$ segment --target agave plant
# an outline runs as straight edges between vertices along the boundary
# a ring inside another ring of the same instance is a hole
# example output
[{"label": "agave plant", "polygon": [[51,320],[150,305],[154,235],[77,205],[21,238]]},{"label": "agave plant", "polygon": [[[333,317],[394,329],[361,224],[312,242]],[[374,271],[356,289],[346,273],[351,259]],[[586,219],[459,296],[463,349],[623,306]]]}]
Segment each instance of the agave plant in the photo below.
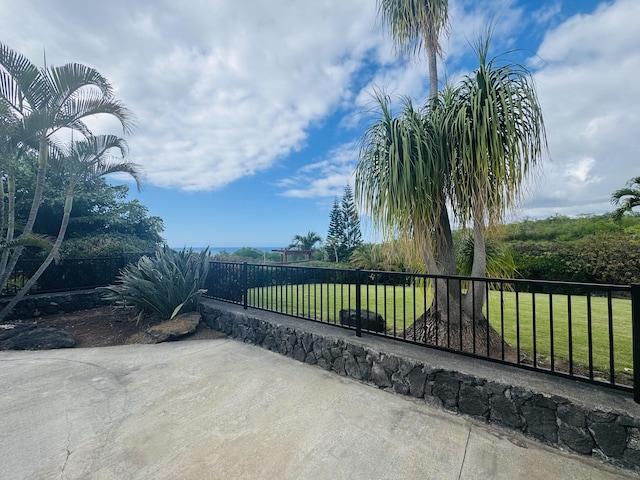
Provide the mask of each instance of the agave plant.
[{"label": "agave plant", "polygon": [[118,306],[136,308],[138,312],[138,320],[148,315],[156,315],[163,319],[170,319],[181,313],[196,311],[200,302],[201,294],[207,292],[204,288],[209,266],[209,247],[198,253],[192,249],[176,251],[166,246],[156,252],[153,257],[144,256],[135,264],[131,264],[122,269],[115,284],[104,287],[103,297]]}]

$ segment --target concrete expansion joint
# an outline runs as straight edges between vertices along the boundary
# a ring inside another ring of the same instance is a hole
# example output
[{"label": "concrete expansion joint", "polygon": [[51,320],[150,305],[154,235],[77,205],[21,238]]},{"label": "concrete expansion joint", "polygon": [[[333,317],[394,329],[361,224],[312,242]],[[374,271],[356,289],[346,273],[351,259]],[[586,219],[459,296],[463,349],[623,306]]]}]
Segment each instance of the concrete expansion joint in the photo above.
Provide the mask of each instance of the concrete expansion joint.
[{"label": "concrete expansion joint", "polygon": [[471,432],[472,431],[471,427],[469,427],[462,460],[457,480],[461,480],[466,458],[470,440]]},{"label": "concrete expansion joint", "polygon": [[66,425],[67,423],[67,440],[65,448],[66,455],[61,468],[60,477],[61,480],[64,479],[65,470],[72,452],[70,449],[71,443],[71,434],[73,426],[69,419],[67,407],[65,406],[64,410]]}]

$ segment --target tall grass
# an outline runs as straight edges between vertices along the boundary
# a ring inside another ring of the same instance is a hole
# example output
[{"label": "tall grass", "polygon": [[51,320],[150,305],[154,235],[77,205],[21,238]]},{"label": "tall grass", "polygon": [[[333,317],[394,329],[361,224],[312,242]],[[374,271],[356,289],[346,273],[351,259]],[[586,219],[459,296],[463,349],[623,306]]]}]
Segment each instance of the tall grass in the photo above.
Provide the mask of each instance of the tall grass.
[{"label": "tall grass", "polygon": [[[610,372],[613,357],[613,370],[618,374],[630,374],[632,369],[631,301],[627,299],[576,295],[520,293],[494,290],[489,292],[485,311],[491,324],[513,348],[518,349],[538,365],[565,371],[571,369],[589,376],[588,365],[592,365],[596,376],[601,372]],[[331,323],[339,323],[338,315],[341,309],[356,309],[356,286],[347,284],[298,284],[292,285],[255,288],[249,291],[249,303],[255,306]],[[411,328],[415,319],[424,313],[432,301],[432,290],[414,286],[362,285],[360,293],[363,308],[379,313],[385,318],[387,335],[402,337],[404,331]]]}]

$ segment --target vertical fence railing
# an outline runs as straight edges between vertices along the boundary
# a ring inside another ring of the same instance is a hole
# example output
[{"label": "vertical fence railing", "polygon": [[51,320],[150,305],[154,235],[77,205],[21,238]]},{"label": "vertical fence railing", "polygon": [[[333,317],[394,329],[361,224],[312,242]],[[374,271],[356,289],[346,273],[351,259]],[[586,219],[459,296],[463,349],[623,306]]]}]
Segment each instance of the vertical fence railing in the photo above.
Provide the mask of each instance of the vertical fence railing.
[{"label": "vertical fence railing", "polygon": [[[491,279],[451,276],[438,276],[390,272],[222,262],[212,262],[207,288],[211,297],[249,307],[272,311],[354,330],[355,335],[369,334],[486,359],[538,371],[634,392],[634,399],[640,403],[640,285],[631,286],[553,282],[518,279]],[[468,293],[472,314],[463,304]],[[482,309],[476,308],[479,301],[483,303]]]},{"label": "vertical fence railing", "polygon": [[[150,253],[131,253],[116,257],[103,257],[72,259],[64,259],[59,263],[52,263],[45,271],[31,290],[30,294],[80,290],[105,286],[115,282],[119,273],[127,264],[136,262],[144,255],[154,255]],[[0,297],[6,297],[15,295],[42,264],[42,259],[20,259],[16,265]]]},{"label": "vertical fence railing", "polygon": [[636,403],[640,403],[640,284],[631,284],[632,308],[632,339],[633,361],[634,396],[634,400]]}]

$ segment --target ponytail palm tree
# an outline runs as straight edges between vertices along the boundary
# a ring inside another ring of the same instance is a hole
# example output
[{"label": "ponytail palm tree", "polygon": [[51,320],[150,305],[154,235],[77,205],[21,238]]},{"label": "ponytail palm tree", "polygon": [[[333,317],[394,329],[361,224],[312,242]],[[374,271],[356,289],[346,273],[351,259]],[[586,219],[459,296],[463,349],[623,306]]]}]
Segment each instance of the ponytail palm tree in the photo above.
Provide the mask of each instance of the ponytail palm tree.
[{"label": "ponytail palm tree", "polygon": [[[464,78],[458,92],[457,108],[452,113],[450,120],[450,132],[454,148],[453,189],[451,203],[456,218],[463,225],[473,224],[474,253],[471,276],[485,277],[487,268],[486,245],[486,224],[500,223],[508,211],[516,206],[528,177],[538,164],[546,148],[546,137],[542,114],[531,75],[522,65],[514,63],[499,64],[500,57],[488,58],[491,31],[474,46],[480,64],[476,70]],[[481,316],[487,287],[483,282],[473,286],[476,294],[465,297],[468,309],[475,305],[475,316]]]},{"label": "ponytail palm tree", "polygon": [[[22,288],[0,312],[0,321],[6,317],[35,284],[54,259],[58,257],[65,236],[73,206],[73,201],[77,190],[94,179],[115,173],[126,174],[133,178],[138,188],[141,189],[141,171],[139,166],[126,160],[128,149],[126,142],[121,138],[111,135],[91,137],[81,141],[72,142],[57,151],[52,161],[52,165],[58,175],[63,176],[65,185],[63,216],[58,233],[48,254],[44,261]],[[118,155],[112,155],[114,149]]]},{"label": "ponytail palm tree", "polygon": [[[396,117],[391,111],[389,97],[377,95],[381,115],[363,137],[356,173],[356,193],[378,227],[388,236],[409,235],[421,249],[428,274],[456,275],[456,261],[449,214],[462,225],[473,224],[473,276],[486,277],[486,250],[485,233],[487,224],[501,221],[506,211],[517,203],[524,181],[538,162],[546,147],[543,121],[535,90],[526,69],[516,64],[498,65],[495,59],[487,60],[488,38],[476,49],[480,66],[456,87],[447,87],[418,110],[405,98],[402,112]],[[493,355],[500,353],[503,345],[501,337],[491,328],[482,312],[486,295],[486,282],[473,282],[464,293],[460,281],[437,280],[434,304],[417,322],[416,335],[428,342],[449,345],[448,333],[452,339],[464,338],[458,348],[468,351],[484,348]],[[452,328],[438,328],[437,322],[447,320]]]},{"label": "ponytail palm tree", "polygon": [[387,24],[393,41],[397,51],[407,56],[418,54],[424,48],[428,59],[430,83],[430,97],[434,98],[438,92],[437,57],[443,54],[440,39],[441,32],[448,33],[449,17],[448,0],[378,0],[378,10],[383,22]]}]

